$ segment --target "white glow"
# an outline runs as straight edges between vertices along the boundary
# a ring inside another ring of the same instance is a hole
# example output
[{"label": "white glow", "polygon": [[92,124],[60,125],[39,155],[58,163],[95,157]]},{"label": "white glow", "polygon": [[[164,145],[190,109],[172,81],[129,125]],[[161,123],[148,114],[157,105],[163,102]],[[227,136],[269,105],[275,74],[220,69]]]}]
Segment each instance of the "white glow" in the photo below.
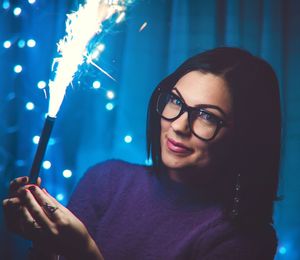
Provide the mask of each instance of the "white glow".
[{"label": "white glow", "polygon": [[17,73],[18,73],[22,72],[22,68],[23,69],[21,65],[16,65],[14,68],[14,72]]},{"label": "white glow", "polygon": [[63,177],[68,178],[72,177],[72,171],[67,169],[63,171]]},{"label": "white glow", "polygon": [[84,5],[80,5],[78,11],[67,15],[68,18],[66,22],[66,35],[58,44],[58,51],[60,56],[53,61],[56,66],[55,76],[54,80],[49,82],[50,94],[50,98],[48,114],[52,117],[55,117],[61,105],[67,88],[72,81],[75,74],[78,68],[84,61],[84,59],[87,55],[86,47],[93,36],[97,33],[101,33],[102,29],[102,22],[111,17],[114,13],[124,11],[124,6],[117,4],[124,1],[88,0]]},{"label": "white glow", "polygon": [[21,14],[22,10],[20,7],[15,7],[17,8],[14,8],[13,12],[15,16],[19,16]]},{"label": "white glow", "polygon": [[[94,50],[91,54],[91,59],[94,60],[92,59],[97,59],[99,57],[100,53],[98,50]],[[88,62],[90,63],[90,59]]]},{"label": "white glow", "polygon": [[51,168],[51,162],[47,160],[45,161],[44,161],[42,165],[44,169],[48,170],[49,169]]},{"label": "white glow", "polygon": [[44,89],[46,86],[46,82],[44,81],[39,81],[37,84],[38,88],[40,89]]},{"label": "white glow", "polygon": [[111,103],[107,103],[106,105],[106,109],[110,111],[114,108],[114,105]]},{"label": "white glow", "polygon": [[7,10],[8,9],[10,8],[10,2],[8,0],[4,0],[2,5],[3,9]]},{"label": "white glow", "polygon": [[26,44],[25,40],[22,39],[18,41],[18,47],[20,48],[24,48]]},{"label": "white glow", "polygon": [[132,141],[132,136],[128,135],[127,134],[124,138],[124,141],[127,143],[131,143]]},{"label": "white glow", "polygon": [[61,193],[60,193],[56,195],[56,199],[59,201],[62,201],[64,199],[64,195]]},{"label": "white glow", "polygon": [[34,103],[30,102],[27,102],[26,105],[26,109],[29,110],[33,110],[35,107]]},{"label": "white glow", "polygon": [[35,0],[28,0],[29,5],[30,4],[33,4],[37,1]]},{"label": "white glow", "polygon": [[31,48],[32,48],[36,46],[36,41],[33,39],[29,39],[27,42],[27,46]]},{"label": "white glow", "polygon": [[38,135],[34,136],[32,140],[34,144],[38,144],[39,142],[40,136],[36,136]]},{"label": "white glow", "polygon": [[106,95],[108,99],[113,99],[115,96],[114,92],[112,91],[107,91]]},{"label": "white glow", "polygon": [[8,41],[4,41],[3,46],[5,48],[10,48],[12,44],[11,45],[11,41],[7,40]]},{"label": "white glow", "polygon": [[101,87],[101,83],[98,81],[94,81],[93,84],[93,88],[95,89],[99,89]]},{"label": "white glow", "polygon": [[101,52],[103,52],[105,48],[105,45],[102,43],[101,43],[97,46],[97,50]]},{"label": "white glow", "polygon": [[124,20],[125,16],[125,12],[122,12],[122,14],[121,12],[116,20],[116,23],[119,23]]}]

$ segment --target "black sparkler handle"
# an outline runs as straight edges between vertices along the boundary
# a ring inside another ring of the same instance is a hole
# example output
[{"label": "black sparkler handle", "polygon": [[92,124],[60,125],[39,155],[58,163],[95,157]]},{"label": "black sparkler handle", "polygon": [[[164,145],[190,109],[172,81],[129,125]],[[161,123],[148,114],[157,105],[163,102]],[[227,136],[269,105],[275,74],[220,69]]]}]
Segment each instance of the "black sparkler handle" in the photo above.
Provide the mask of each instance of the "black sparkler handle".
[{"label": "black sparkler handle", "polygon": [[29,182],[33,184],[35,184],[39,175],[40,170],[49,139],[50,138],[55,119],[54,117],[47,116],[45,120],[44,126],[42,132],[35,155],[30,174],[30,178]]}]

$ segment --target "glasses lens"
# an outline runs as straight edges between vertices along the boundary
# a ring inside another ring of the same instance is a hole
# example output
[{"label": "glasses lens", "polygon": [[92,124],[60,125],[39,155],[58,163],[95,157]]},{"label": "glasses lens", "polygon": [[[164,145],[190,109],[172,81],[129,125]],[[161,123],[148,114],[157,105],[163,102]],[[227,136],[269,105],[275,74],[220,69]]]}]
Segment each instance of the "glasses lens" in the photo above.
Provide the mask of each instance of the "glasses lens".
[{"label": "glasses lens", "polygon": [[177,96],[170,93],[160,93],[157,103],[157,111],[163,118],[168,119],[173,119],[178,116],[181,110],[182,104],[182,102]]},{"label": "glasses lens", "polygon": [[217,128],[218,124],[218,119],[213,115],[204,110],[198,110],[200,111],[195,111],[192,115],[191,120],[192,118],[192,128],[195,134],[200,137],[205,139],[209,139],[213,137]]}]

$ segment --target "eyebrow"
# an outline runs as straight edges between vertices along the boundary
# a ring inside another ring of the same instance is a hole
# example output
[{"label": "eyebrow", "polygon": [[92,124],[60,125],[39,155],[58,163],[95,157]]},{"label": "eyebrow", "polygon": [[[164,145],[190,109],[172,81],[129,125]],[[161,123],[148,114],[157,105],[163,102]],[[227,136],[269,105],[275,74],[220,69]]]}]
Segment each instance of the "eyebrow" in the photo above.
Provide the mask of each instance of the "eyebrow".
[{"label": "eyebrow", "polygon": [[[219,107],[215,105],[209,104],[199,104],[192,107],[197,108],[209,108],[217,110],[226,118],[228,117],[224,111]],[[178,95],[182,100],[186,105],[186,102],[183,97],[179,91],[176,87],[172,88],[175,90]]]}]

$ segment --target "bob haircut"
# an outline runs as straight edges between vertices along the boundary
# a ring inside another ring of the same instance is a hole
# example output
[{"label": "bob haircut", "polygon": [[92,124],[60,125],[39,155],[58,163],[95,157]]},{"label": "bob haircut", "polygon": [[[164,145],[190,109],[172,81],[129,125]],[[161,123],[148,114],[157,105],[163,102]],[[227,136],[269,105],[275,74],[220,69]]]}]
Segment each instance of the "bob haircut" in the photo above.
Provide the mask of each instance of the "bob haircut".
[{"label": "bob haircut", "polygon": [[221,183],[225,191],[225,208],[228,213],[232,211],[235,184],[238,172],[240,176],[240,186],[238,215],[234,216],[228,214],[233,222],[248,225],[259,225],[273,222],[273,205],[277,197],[279,174],[281,138],[281,116],[278,80],[271,66],[263,60],[242,49],[230,47],[222,47],[203,52],[188,59],[171,74],[160,82],[152,94],[148,108],[147,131],[147,147],[148,157],[152,159],[154,171],[160,174],[165,168],[161,159],[160,136],[161,128],[160,124],[161,118],[156,111],[156,105],[159,89],[166,90],[171,90],[182,76],[192,71],[199,71],[203,73],[210,73],[223,78],[226,82],[233,99],[233,142],[230,148],[232,159],[229,163],[229,172],[224,173],[226,181]]}]

